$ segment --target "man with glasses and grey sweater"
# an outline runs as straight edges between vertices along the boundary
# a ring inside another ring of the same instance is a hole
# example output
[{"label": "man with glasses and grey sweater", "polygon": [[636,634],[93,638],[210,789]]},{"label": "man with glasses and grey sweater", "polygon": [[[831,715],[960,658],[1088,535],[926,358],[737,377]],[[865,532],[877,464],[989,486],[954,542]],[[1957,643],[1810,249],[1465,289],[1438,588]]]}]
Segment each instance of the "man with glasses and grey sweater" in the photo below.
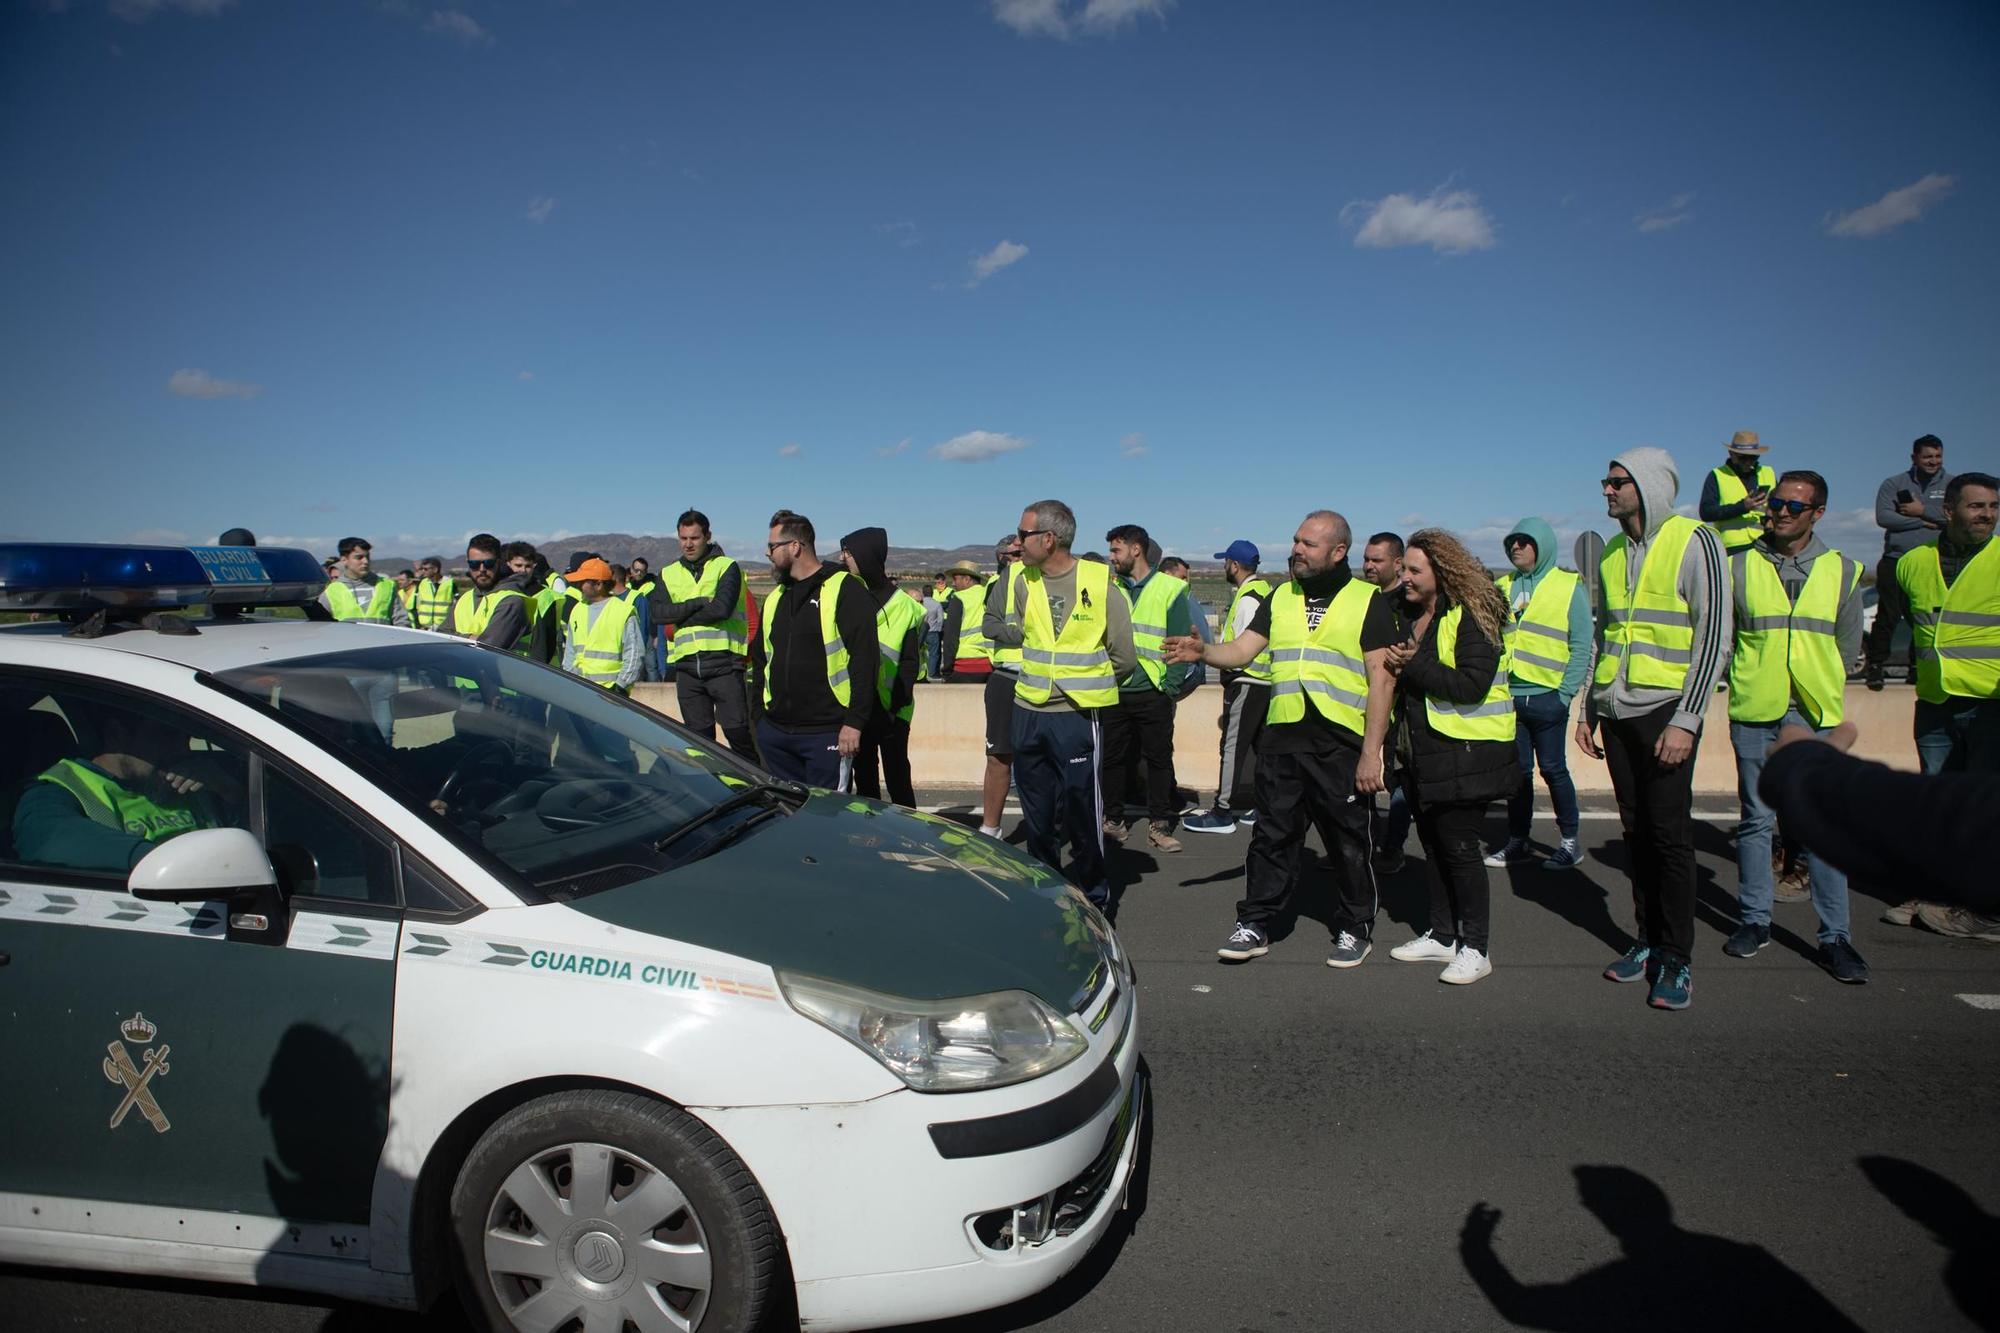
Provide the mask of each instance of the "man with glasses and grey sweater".
[{"label": "man with glasses and grey sweater", "polygon": [[1616,455],[1600,485],[1609,515],[1621,528],[1604,549],[1596,608],[1597,626],[1585,710],[1574,735],[1579,749],[1608,763],[1622,825],[1633,890],[1637,942],[1605,970],[1607,980],[1651,983],[1648,1002],[1657,1009],[1685,1009],[1690,1002],[1696,871],[1692,807],[1694,762],[1705,712],[1728,660],[1733,628],[1731,590],[1720,542],[1712,529],[1672,511],[1680,480],[1673,457],[1662,449],[1641,446]]}]

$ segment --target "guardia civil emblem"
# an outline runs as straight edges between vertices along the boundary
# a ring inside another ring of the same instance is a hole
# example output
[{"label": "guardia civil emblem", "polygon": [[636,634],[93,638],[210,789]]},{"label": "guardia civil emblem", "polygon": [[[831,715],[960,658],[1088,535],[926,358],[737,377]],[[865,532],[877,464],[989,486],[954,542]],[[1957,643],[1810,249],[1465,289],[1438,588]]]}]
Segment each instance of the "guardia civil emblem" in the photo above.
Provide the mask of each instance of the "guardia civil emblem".
[{"label": "guardia civil emblem", "polygon": [[[135,1107],[157,1133],[166,1133],[171,1125],[151,1088],[153,1080],[170,1072],[167,1058],[171,1047],[167,1045],[151,1046],[158,1029],[139,1012],[120,1024],[121,1039],[108,1043],[108,1056],[101,1065],[108,1082],[125,1088],[124,1095],[109,1118],[109,1127],[115,1131]],[[136,1064],[127,1044],[139,1052],[140,1060]]]}]

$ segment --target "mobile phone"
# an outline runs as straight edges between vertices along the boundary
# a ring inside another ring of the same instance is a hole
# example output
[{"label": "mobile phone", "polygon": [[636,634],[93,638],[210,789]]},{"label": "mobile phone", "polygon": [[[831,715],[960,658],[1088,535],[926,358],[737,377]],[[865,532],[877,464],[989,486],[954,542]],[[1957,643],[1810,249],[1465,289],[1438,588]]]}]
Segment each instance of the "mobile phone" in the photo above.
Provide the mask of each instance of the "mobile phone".
[{"label": "mobile phone", "polygon": [[1904,488],[1897,491],[1897,499],[1899,504],[1906,504],[1910,502],[1915,498],[1911,490]]}]

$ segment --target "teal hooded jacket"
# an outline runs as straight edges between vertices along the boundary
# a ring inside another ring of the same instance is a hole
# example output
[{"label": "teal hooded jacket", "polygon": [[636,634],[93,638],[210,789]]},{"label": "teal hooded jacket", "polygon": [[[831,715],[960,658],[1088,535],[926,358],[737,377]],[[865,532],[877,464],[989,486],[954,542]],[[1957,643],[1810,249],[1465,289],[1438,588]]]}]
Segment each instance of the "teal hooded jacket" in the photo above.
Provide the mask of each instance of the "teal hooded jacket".
[{"label": "teal hooded jacket", "polygon": [[[1594,628],[1587,585],[1580,578],[1571,599],[1568,620],[1569,660],[1560,684],[1556,689],[1566,707],[1582,688],[1589,668],[1594,638]],[[1531,574],[1523,575],[1516,571],[1510,594],[1510,608],[1516,619],[1548,572],[1556,567],[1558,552],[1556,537],[1550,525],[1540,517],[1528,516],[1519,520],[1507,536],[1521,534],[1533,541],[1538,559]],[[1547,692],[1548,687],[1510,679],[1510,694],[1517,698]]]}]

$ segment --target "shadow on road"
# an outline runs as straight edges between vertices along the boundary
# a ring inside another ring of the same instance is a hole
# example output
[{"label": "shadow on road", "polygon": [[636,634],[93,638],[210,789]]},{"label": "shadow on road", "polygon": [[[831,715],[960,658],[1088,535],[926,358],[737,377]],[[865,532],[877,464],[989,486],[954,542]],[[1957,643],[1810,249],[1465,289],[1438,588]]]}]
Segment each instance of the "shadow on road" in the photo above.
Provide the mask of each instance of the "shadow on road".
[{"label": "shadow on road", "polygon": [[1580,1200],[1623,1247],[1622,1257],[1560,1283],[1524,1284],[1514,1277],[1493,1247],[1501,1212],[1481,1201],[1470,1209],[1461,1233],[1461,1256],[1467,1271],[1503,1318],[1518,1327],[1590,1333],[1654,1320],[1699,1330],[1854,1329],[1858,1327],[1805,1279],[1758,1246],[1677,1227],[1667,1195],[1647,1176],[1619,1166],[1581,1165],[1573,1168]]},{"label": "shadow on road", "polygon": [[1511,890],[1516,899],[1542,908],[1603,943],[1616,953],[1621,953],[1634,941],[1631,933],[1617,923],[1611,914],[1608,891],[1592,876],[1581,871],[1555,872],[1544,870],[1538,861],[1513,865],[1506,872]]},{"label": "shadow on road", "polygon": [[1944,1284],[1961,1311],[1982,1329],[2000,1330],[2000,1272],[1993,1264],[2000,1251],[2000,1218],[1985,1212],[1963,1188],[1927,1168],[1897,1157],[1867,1156],[1857,1162],[1873,1186],[1912,1220],[1929,1229],[1936,1242],[1949,1252],[1943,1275]]}]

